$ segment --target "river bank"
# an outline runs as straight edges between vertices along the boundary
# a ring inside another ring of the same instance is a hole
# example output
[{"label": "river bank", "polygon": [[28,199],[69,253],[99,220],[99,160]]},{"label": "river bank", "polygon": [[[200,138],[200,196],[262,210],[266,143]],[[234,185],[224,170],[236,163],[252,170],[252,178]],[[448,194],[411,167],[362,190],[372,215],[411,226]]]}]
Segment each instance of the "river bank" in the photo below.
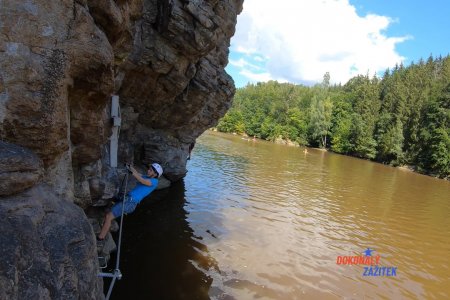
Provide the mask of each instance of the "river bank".
[{"label": "river bank", "polygon": [[292,141],[288,139],[278,138],[273,141],[252,137],[244,133],[243,134],[239,133],[234,133],[220,132],[215,128],[211,128],[209,131],[241,136],[242,138],[246,140],[255,142],[259,140],[260,141],[272,142],[272,143],[294,147],[304,148],[303,153],[307,154],[309,149],[313,149],[318,151],[331,152],[340,155],[357,158],[363,160],[369,161],[383,165],[392,167],[397,168],[401,170],[408,171],[427,176],[439,179],[450,181],[450,174],[445,177],[441,177],[436,174],[426,173],[421,171],[418,166],[407,164],[396,166],[385,164],[381,162],[374,160],[363,158],[349,154],[346,154],[335,152],[330,148],[326,148],[308,147],[309,146],[299,144],[298,142]]}]

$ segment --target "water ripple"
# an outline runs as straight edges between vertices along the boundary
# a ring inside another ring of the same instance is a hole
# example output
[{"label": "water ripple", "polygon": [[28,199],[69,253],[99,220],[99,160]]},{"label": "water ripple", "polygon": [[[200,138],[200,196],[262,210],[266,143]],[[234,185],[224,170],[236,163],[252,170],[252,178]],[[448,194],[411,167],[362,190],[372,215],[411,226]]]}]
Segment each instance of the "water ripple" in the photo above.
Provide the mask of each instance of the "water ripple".
[{"label": "water ripple", "polygon": [[[427,177],[405,172],[369,162],[313,150],[305,157],[298,148],[275,145],[262,142],[252,143],[234,137],[216,134],[208,134],[199,140],[190,162],[186,185],[188,221],[220,268],[220,274],[214,268],[202,270],[213,279],[210,296],[219,299],[230,298],[243,299],[263,297],[271,299],[336,298],[352,299],[371,298],[383,299],[404,298],[450,298],[450,284],[448,256],[450,252],[450,186],[448,182],[432,181]],[[363,277],[363,266],[344,266],[335,264],[337,257],[361,255],[370,246],[380,258],[381,266],[398,267],[398,277]]]}]

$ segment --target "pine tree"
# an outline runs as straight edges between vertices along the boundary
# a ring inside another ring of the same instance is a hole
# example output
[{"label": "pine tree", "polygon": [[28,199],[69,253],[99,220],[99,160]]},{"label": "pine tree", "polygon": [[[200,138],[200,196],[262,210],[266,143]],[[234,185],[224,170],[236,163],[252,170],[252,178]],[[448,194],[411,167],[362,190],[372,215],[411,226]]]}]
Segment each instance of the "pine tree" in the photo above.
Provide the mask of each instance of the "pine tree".
[{"label": "pine tree", "polygon": [[450,83],[444,89],[438,100],[428,103],[425,108],[425,113],[422,122],[422,129],[420,134],[422,143],[421,151],[419,155],[419,165],[423,170],[445,177],[450,175]]},{"label": "pine tree", "polygon": [[373,159],[376,155],[376,142],[373,137],[374,135],[375,126],[380,106],[379,95],[379,90],[378,81],[370,80],[366,74],[366,76],[359,75],[359,76],[352,78],[344,87],[352,104],[353,109],[352,120],[350,131],[350,142],[352,145],[351,153],[359,157]]}]

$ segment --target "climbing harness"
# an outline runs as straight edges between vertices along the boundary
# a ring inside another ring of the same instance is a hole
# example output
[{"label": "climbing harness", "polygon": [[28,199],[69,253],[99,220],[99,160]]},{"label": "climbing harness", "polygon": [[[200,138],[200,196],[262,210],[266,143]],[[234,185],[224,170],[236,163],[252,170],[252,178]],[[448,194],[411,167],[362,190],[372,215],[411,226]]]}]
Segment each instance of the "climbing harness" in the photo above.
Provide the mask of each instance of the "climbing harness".
[{"label": "climbing harness", "polygon": [[122,274],[119,268],[120,264],[120,257],[121,247],[122,233],[124,214],[124,208],[126,199],[126,195],[128,180],[128,175],[129,174],[128,170],[122,182],[122,187],[125,180],[125,187],[123,191],[121,218],[119,229],[119,235],[117,249],[116,263],[114,271],[111,273],[99,272],[98,277],[101,277],[112,278],[108,291],[108,292],[105,298],[107,300],[110,298],[116,279],[120,280],[122,278]]}]

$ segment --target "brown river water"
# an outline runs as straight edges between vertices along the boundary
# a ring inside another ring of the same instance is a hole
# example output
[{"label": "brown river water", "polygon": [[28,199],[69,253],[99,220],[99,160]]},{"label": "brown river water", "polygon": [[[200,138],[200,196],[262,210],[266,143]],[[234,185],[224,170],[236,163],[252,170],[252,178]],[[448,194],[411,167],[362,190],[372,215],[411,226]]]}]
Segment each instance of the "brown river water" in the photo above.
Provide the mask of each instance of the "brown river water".
[{"label": "brown river water", "polygon": [[[112,293],[112,299],[450,299],[450,182],[367,161],[312,149],[305,155],[302,148],[279,145],[262,141],[248,141],[239,136],[208,132],[198,139],[188,166],[188,175],[169,189],[158,191],[142,202],[133,214],[125,217],[121,264],[123,279],[117,282]],[[375,265],[363,265],[367,258],[372,258]]]}]

